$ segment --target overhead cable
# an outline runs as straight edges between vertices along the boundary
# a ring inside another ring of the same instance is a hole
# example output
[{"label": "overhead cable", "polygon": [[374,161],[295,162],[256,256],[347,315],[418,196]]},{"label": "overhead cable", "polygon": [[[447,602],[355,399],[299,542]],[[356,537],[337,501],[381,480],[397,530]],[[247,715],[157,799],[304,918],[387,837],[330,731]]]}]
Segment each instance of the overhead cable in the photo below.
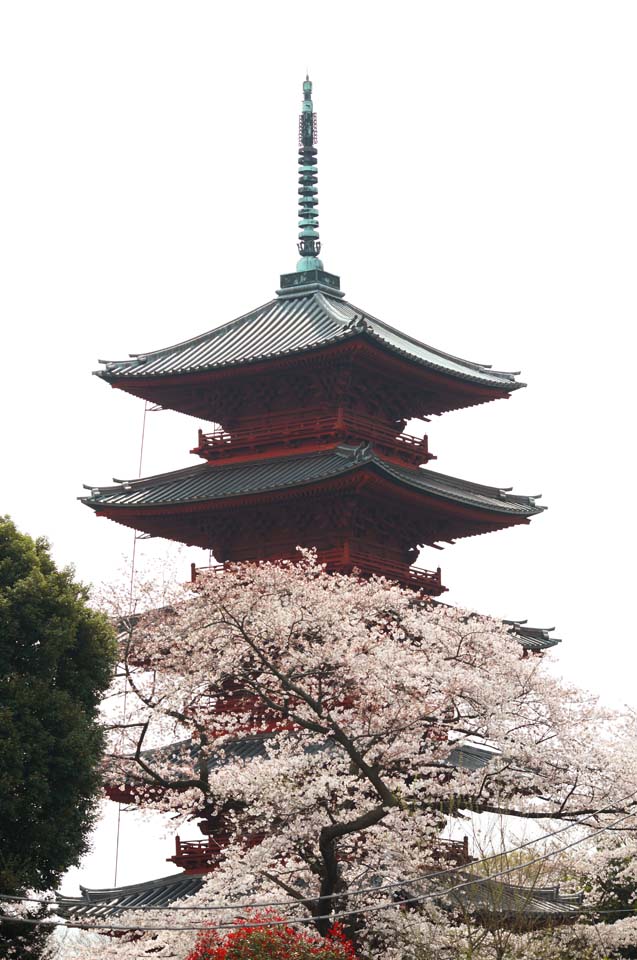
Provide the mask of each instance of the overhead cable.
[{"label": "overhead cable", "polygon": [[[123,932],[167,932],[179,930],[190,931],[237,929],[237,919],[244,919],[251,928],[268,927],[277,927],[292,924],[314,923],[319,920],[335,921],[349,917],[429,902],[447,897],[459,890],[490,882],[551,858],[613,828],[636,814],[630,813],[597,830],[589,836],[580,838],[555,850],[523,863],[502,870],[488,876],[470,879],[444,890],[365,906],[353,910],[303,917],[290,917],[267,921],[252,921],[248,918],[237,918],[233,921],[214,924],[155,926],[131,926],[112,924],[94,924],[75,921],[70,922],[11,917],[0,914],[0,921],[19,922],[39,926],[57,927],[62,926],[95,931],[104,930]],[[222,909],[229,910],[239,909],[238,905],[227,905]],[[259,904],[255,908],[263,908],[266,904]],[[286,906],[291,907],[290,902],[286,900]],[[403,886],[411,881],[403,881]]]}]

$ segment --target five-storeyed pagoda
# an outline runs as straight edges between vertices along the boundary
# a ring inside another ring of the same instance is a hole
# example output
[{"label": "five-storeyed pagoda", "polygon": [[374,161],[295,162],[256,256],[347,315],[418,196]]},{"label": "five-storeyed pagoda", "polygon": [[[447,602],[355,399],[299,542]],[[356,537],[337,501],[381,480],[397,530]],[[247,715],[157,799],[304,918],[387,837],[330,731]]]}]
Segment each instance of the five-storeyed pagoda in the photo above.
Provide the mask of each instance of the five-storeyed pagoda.
[{"label": "five-storeyed pagoda", "polygon": [[[422,466],[432,458],[426,441],[403,432],[407,422],[509,396],[522,385],[513,375],[454,357],[417,341],[346,301],[338,277],[325,271],[319,256],[316,127],[311,82],[306,78],[299,130],[299,254],[296,272],[282,275],[275,299],[196,338],[119,362],[108,362],[98,375],[112,385],[156,405],[210,421],[210,433],[200,431],[194,452],[204,461],[182,470],[92,489],[83,501],[98,513],[143,533],[209,549],[217,562],[295,558],[297,545],[313,546],[329,570],[383,575],[437,597],[445,590],[440,572],[414,568],[419,549],[523,523],[543,509],[530,497],[451,477]],[[186,873],[131,887],[85,892],[80,900],[66,901],[67,913],[103,916],[127,904],[166,903],[187,893],[213,865],[221,845],[211,836],[205,841],[178,844],[174,860]],[[527,650],[539,650],[558,642],[545,631],[511,623],[512,632]],[[453,750],[449,762],[475,767],[484,765],[489,757],[475,745]],[[236,741],[236,756],[257,756],[264,750],[258,736]],[[112,798],[127,801],[126,791],[110,788]]]}]

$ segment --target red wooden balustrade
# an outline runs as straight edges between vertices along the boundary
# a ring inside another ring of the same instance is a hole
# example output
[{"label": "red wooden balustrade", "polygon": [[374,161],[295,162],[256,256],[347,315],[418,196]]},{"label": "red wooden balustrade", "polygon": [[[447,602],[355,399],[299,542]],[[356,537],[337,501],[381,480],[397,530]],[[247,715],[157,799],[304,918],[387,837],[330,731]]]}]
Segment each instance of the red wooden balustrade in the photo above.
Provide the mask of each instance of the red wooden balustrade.
[{"label": "red wooden balustrade", "polygon": [[[435,597],[448,590],[442,584],[440,566],[434,571],[407,565],[387,557],[382,557],[356,545],[346,544],[342,547],[318,551],[319,562],[324,563],[328,572],[350,572],[356,568],[362,575],[369,576],[374,574],[384,576],[403,585],[420,589]],[[213,564],[207,567],[201,567],[191,564],[191,582],[195,582],[199,573],[222,573],[232,561],[227,563]],[[287,556],[281,552],[274,557],[261,560],[274,562],[278,560],[298,560],[298,554],[292,552]]]},{"label": "red wooden balustrade", "polygon": [[[233,837],[228,834],[217,834],[213,836],[208,836],[204,840],[190,841],[182,841],[178,835],[175,839],[176,843],[176,851],[174,856],[167,858],[167,862],[173,862],[187,873],[200,873],[210,871],[220,861],[224,849]],[[253,833],[242,838],[244,846],[249,847],[258,845],[265,837],[265,833]]]},{"label": "red wooden balustrade", "polygon": [[328,570],[348,572],[356,568],[364,575],[378,574],[397,581],[405,585],[423,588],[434,595],[438,595],[446,590],[441,581],[441,568],[432,571],[402,563],[385,555],[381,555],[356,544],[346,543],[343,548],[319,551],[319,560],[325,564]]},{"label": "red wooden balustrade", "polygon": [[383,452],[410,465],[419,465],[435,458],[429,453],[427,435],[421,438],[405,433],[397,434],[391,429],[366,416],[339,409],[336,413],[327,414],[323,411],[309,411],[301,417],[288,416],[284,419],[280,416],[267,416],[245,420],[231,433],[220,427],[208,434],[199,429],[198,446],[191,451],[209,460],[228,459],[269,451],[273,453],[279,450],[300,449],[309,446],[322,447],[344,442],[360,442],[368,439]]},{"label": "red wooden balustrade", "polygon": [[471,857],[469,851],[469,838],[465,835],[462,841],[443,839],[439,839],[436,844],[437,848],[434,853],[434,858],[440,860],[451,860],[455,861],[459,864],[470,864],[475,858]]},{"label": "red wooden balustrade", "polygon": [[[224,849],[233,838],[228,834],[219,834],[196,841],[182,841],[178,835],[176,839],[176,851],[174,856],[167,858],[168,862],[173,862],[187,873],[197,874],[209,872],[220,862]],[[469,864],[473,859],[469,853],[468,837],[466,835],[462,841],[439,839],[436,844],[434,859],[454,861],[460,864]],[[242,837],[245,847],[257,846],[265,838],[265,833],[254,833]]]}]

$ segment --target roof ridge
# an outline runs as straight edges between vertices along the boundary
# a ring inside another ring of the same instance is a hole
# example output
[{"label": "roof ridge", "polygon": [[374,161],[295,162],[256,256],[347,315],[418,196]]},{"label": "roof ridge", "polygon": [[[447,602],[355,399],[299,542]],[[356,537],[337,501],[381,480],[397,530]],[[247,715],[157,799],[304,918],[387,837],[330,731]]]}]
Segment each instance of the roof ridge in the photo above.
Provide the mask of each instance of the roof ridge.
[{"label": "roof ridge", "polygon": [[98,360],[99,363],[110,364],[128,363],[136,360],[143,362],[152,357],[158,357],[184,347],[204,341],[212,335],[222,330],[229,330],[255,316],[265,309],[278,303],[278,298],[273,298],[234,319],[218,325],[198,335],[158,349],[134,353],[130,353],[127,359],[121,360]]},{"label": "roof ridge", "polygon": [[[434,480],[438,479],[448,482],[452,485],[457,485],[474,492],[492,496],[496,495],[505,501],[518,502],[516,501],[533,502],[540,497],[532,497],[528,495],[512,493],[510,488],[479,483],[439,472],[425,467],[418,467],[418,472]],[[377,457],[376,453],[373,457],[393,472],[400,471],[399,477],[405,471],[413,473],[409,468],[402,467]],[[543,511],[546,507],[537,507]]]},{"label": "roof ridge", "polygon": [[[504,493],[501,488],[480,484],[421,468],[413,469],[399,466],[379,456],[368,442],[356,446],[344,444],[318,451],[292,453],[285,456],[215,465],[205,463],[107,488],[91,487],[91,495],[79,499],[95,508],[100,501],[106,505],[109,497],[118,499],[112,506],[123,505],[128,498],[128,505],[148,506],[162,501],[162,489],[167,488],[168,502],[177,497],[181,503],[205,500],[209,477],[214,489],[226,484],[226,492],[215,495],[230,497],[266,491],[282,490],[342,475],[367,466],[385,476],[431,496],[465,503],[476,508],[498,513],[516,513],[526,517],[546,510],[529,496]],[[186,479],[188,488],[178,495],[175,491],[175,482]],[[286,473],[285,464],[297,464],[310,469],[293,469]],[[259,470],[267,471],[259,483]]]},{"label": "roof ridge", "polygon": [[209,463],[197,463],[190,466],[171,471],[166,471],[161,473],[120,481],[110,486],[95,484],[96,485],[83,484],[84,488],[92,491],[97,490],[101,492],[106,492],[122,488],[131,487],[137,487],[147,481],[156,480],[160,480],[166,477],[176,478],[181,476],[185,476],[189,474],[207,467]]},{"label": "roof ridge", "polygon": [[215,464],[207,462],[199,463],[179,469],[117,482],[113,485],[108,486],[96,484],[84,484],[84,489],[106,493],[128,487],[139,487],[148,481],[167,479],[171,480],[187,476],[208,469],[221,470],[244,469],[252,465],[261,467],[265,462],[270,463],[292,461],[299,459],[317,457],[322,458],[331,453],[346,459],[348,454],[353,454],[358,449],[357,445],[340,444],[336,447],[312,452],[302,451],[295,452],[276,457],[270,457],[266,460],[255,458],[255,460]]},{"label": "roof ridge", "polygon": [[[320,298],[322,306],[328,313],[331,318],[346,327],[357,315],[363,315],[360,311],[347,301],[340,299],[330,297],[321,291],[314,293],[317,300]],[[355,317],[344,317],[339,315],[338,308],[346,305],[354,313]]]},{"label": "roof ridge", "polygon": [[444,359],[463,364],[478,371],[503,376],[514,377],[520,374],[520,371],[509,371],[495,370],[492,365],[479,363],[448,353],[419,340],[369,313],[357,307],[348,300],[341,300],[339,304],[347,305],[357,314],[371,322],[409,342],[414,345],[425,349]]},{"label": "roof ridge", "polygon": [[[115,891],[120,893],[140,891],[146,889],[151,886],[168,886],[185,879],[194,879],[193,875],[180,872],[166,876],[147,881],[142,881],[134,884],[130,884],[119,887],[99,888],[91,888],[80,885],[80,889],[84,895],[106,895],[111,894]],[[64,899],[75,900],[80,898],[62,897]]]}]

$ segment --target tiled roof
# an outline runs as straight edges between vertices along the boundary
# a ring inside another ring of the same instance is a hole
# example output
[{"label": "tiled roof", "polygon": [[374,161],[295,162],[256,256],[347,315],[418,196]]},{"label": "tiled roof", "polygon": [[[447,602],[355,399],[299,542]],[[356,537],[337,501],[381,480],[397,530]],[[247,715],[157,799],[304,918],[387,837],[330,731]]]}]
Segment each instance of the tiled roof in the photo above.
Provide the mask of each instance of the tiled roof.
[{"label": "tiled roof", "polygon": [[[519,643],[523,648],[531,652],[539,652],[557,645],[562,642],[561,638],[551,637],[550,634],[553,628],[536,628],[524,626],[527,621],[508,621],[506,620],[502,623],[511,624],[510,633]],[[128,635],[128,627],[119,629],[118,638],[123,642]]]},{"label": "tiled roof", "polygon": [[[273,734],[256,734],[225,742],[216,753],[209,754],[207,764],[210,771],[232,761],[248,761],[267,757],[266,740],[271,738]],[[470,772],[485,768],[492,759],[500,756],[500,751],[478,743],[459,742],[452,747],[446,761],[448,765]],[[193,760],[199,755],[200,747],[198,743],[189,738],[163,747],[153,748],[143,751],[142,755],[148,763],[169,762],[181,763],[187,760]],[[330,749],[329,744],[325,742],[304,747],[306,753],[322,753]],[[133,783],[134,777],[128,780]]]},{"label": "tiled roof", "polygon": [[550,634],[554,628],[536,628],[528,626],[526,620],[522,621],[504,620],[503,622],[511,627],[509,632],[518,639],[523,648],[533,652],[538,652],[556,645],[561,642],[561,638],[551,637]]},{"label": "tiled roof", "polygon": [[[549,636],[552,628],[535,628],[522,626],[516,622],[514,622],[510,632],[522,647],[530,652],[539,652],[557,645],[562,642],[561,638],[553,637]],[[117,638],[123,642],[128,635],[128,627],[126,631],[121,630]],[[505,623],[510,623],[510,621],[502,621]]]},{"label": "tiled roof", "polygon": [[499,755],[498,752],[491,749],[481,747],[475,744],[460,743],[454,746],[451,751],[447,760],[450,765],[457,768],[470,771],[475,771],[484,768],[492,758]]},{"label": "tiled roof", "polygon": [[91,889],[80,886],[81,897],[58,896],[57,912],[66,917],[95,920],[115,916],[125,910],[133,910],[140,907],[162,907],[194,894],[199,891],[204,881],[203,876],[179,873],[170,876],[126,886],[100,889]]},{"label": "tiled roof", "polygon": [[[447,905],[510,918],[523,916],[530,919],[575,917],[580,911],[583,895],[562,895],[557,886],[545,887],[525,887],[479,877],[469,872],[460,872],[453,875],[453,885],[479,879],[480,880],[451,893],[442,903]],[[198,892],[204,883],[205,875],[176,874],[171,876],[123,887],[91,889],[80,887],[81,897],[58,897],[57,910],[63,916],[77,920],[115,918],[124,911],[152,907],[164,907]],[[406,897],[420,895],[412,891],[403,891]]]},{"label": "tiled roof", "polygon": [[539,513],[546,508],[536,505],[534,497],[514,495],[502,489],[478,484],[452,477],[427,469],[409,469],[387,462],[376,455],[368,443],[357,447],[344,445],[323,452],[257,460],[248,462],[223,465],[200,464],[182,470],[117,484],[109,487],[92,487],[90,496],[82,497],[83,502],[95,509],[106,507],[136,507],[190,504],[288,489],[337,477],[362,468],[369,468],[409,488],[440,499],[505,516],[526,518]]},{"label": "tiled roof", "polygon": [[462,909],[470,909],[480,913],[510,918],[523,917],[527,919],[565,919],[570,916],[577,917],[583,901],[583,894],[567,895],[561,894],[558,886],[543,887],[537,886],[528,887],[506,883],[496,879],[489,879],[467,872],[456,877],[454,882],[479,881],[466,886],[449,895],[449,901]]},{"label": "tiled roof", "polygon": [[415,340],[349,303],[319,292],[279,297],[232,321],[194,338],[172,346],[142,354],[133,354],[127,361],[102,361],[106,369],[97,371],[97,375],[109,381],[195,373],[300,353],[343,341],[356,336],[362,336],[391,352],[439,373],[482,386],[509,391],[525,385],[515,380],[516,374],[493,370],[488,366],[460,359]]},{"label": "tiled roof", "polygon": [[[223,742],[215,754],[210,754],[208,760],[208,768],[211,770],[231,761],[243,761],[267,757],[265,742],[269,735],[261,734],[255,734]],[[200,743],[188,738],[168,745],[164,747],[151,748],[141,753],[148,761],[172,762],[179,763],[197,757],[200,752]]]}]

